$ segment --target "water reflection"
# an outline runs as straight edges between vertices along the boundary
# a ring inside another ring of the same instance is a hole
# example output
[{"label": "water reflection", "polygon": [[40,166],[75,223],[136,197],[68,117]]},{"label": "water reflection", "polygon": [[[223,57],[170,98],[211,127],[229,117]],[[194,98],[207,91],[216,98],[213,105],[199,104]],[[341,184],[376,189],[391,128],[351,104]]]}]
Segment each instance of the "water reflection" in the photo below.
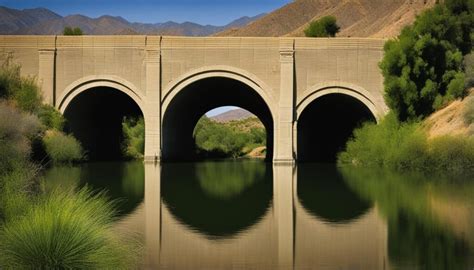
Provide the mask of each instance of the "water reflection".
[{"label": "water reflection", "polygon": [[471,248],[473,244],[473,206],[474,184],[469,181],[455,182],[451,179],[414,174],[402,174],[383,171],[343,168],[341,171],[349,185],[360,194],[368,199],[375,200],[388,225],[388,254],[393,266],[403,269],[470,269],[474,264]]},{"label": "water reflection", "polygon": [[109,164],[111,163],[91,164],[80,167],[59,167],[49,170],[45,176],[48,188],[89,184],[96,188],[106,188],[114,198],[126,198],[131,204],[121,206],[127,213],[115,226],[116,231],[137,234],[146,247],[142,268],[151,269],[415,269],[472,269],[474,265],[474,183],[470,181],[454,181],[448,178],[437,179],[419,175],[396,174],[384,171],[364,170],[306,164],[297,168],[290,166],[275,166],[261,162],[219,162],[157,165],[136,163]]},{"label": "water reflection", "polygon": [[95,163],[89,163],[78,166],[59,166],[53,167],[47,170],[44,175],[44,185],[47,190],[63,187],[70,188],[79,188],[86,185],[95,190],[105,190],[110,198],[117,200],[119,207],[119,215],[125,215],[131,212],[143,201],[144,193],[144,166],[142,162],[97,162]]},{"label": "water reflection", "polygon": [[346,223],[358,218],[369,210],[373,206],[368,199],[362,198],[348,187],[338,170],[333,164],[300,164],[298,167],[298,198],[304,208],[317,218],[330,222],[339,223]]},{"label": "water reflection", "polygon": [[227,161],[223,162],[183,163],[162,164],[161,186],[163,202],[172,214],[184,224],[208,237],[231,237],[258,222],[263,215],[268,211],[272,198],[272,172],[267,163],[254,161],[244,162]]}]

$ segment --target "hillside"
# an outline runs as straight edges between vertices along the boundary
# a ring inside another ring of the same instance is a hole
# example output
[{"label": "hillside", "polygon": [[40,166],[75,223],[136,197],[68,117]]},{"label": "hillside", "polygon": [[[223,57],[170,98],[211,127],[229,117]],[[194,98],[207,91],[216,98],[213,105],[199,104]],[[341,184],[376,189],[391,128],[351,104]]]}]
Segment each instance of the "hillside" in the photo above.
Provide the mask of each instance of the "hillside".
[{"label": "hillside", "polygon": [[241,28],[233,28],[225,30],[216,34],[216,36],[304,36],[304,30],[311,21],[326,15],[331,15],[336,16],[338,23],[341,27],[341,32],[337,35],[343,37],[349,36],[354,37],[372,37],[383,38],[396,36],[404,26],[414,21],[416,15],[425,9],[433,6],[437,0],[320,0],[296,0],[273,12]]},{"label": "hillside", "polygon": [[424,125],[427,131],[430,138],[446,135],[453,135],[474,136],[474,124],[467,125],[464,119],[465,119],[464,115],[468,104],[473,107],[474,103],[474,89],[471,89],[470,95],[462,100],[456,100],[446,107],[434,113],[428,118],[424,121]]},{"label": "hillside", "polygon": [[241,120],[252,117],[255,117],[252,113],[246,110],[242,109],[235,109],[210,117],[214,121],[223,123],[226,122],[238,120]]},{"label": "hillside", "polygon": [[47,9],[42,8],[18,10],[0,6],[0,34],[17,34],[48,35],[61,34],[65,26],[80,27],[86,35],[109,35],[124,34],[131,35],[138,34],[161,35],[200,36],[207,36],[226,29],[236,27],[242,27],[264,15],[262,14],[252,17],[245,16],[237,19],[224,26],[204,25],[190,22],[178,23],[172,21],[163,23],[148,24],[135,22],[130,22],[121,17],[106,15],[96,18],[92,18],[78,14],[63,17]]}]

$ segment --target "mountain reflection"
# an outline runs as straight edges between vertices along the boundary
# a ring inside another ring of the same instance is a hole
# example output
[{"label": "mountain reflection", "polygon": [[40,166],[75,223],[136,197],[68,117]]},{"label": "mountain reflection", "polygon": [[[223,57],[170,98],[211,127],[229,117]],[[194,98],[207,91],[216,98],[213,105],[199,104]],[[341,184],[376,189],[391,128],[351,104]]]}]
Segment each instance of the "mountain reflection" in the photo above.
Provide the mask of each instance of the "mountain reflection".
[{"label": "mountain reflection", "polygon": [[272,199],[272,170],[267,163],[257,161],[249,162],[223,161],[225,162],[182,163],[162,164],[161,189],[163,202],[174,216],[184,224],[209,237],[230,237],[246,229],[259,221],[269,209]]}]

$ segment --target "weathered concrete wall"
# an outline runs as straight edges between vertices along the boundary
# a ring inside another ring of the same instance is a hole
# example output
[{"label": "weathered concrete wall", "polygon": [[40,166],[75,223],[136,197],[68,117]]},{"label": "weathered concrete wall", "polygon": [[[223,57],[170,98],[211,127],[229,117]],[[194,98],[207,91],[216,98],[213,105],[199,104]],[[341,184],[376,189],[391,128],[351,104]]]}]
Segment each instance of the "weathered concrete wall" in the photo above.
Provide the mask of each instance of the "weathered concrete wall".
[{"label": "weathered concrete wall", "polygon": [[[294,149],[295,141],[294,126],[299,116],[307,105],[320,96],[331,93],[343,93],[352,96],[367,105],[376,117],[383,115],[387,110],[383,100],[383,83],[378,65],[383,55],[383,40],[347,38],[318,39],[300,38],[244,38],[228,37],[224,38],[210,37],[202,38],[188,37],[134,36],[0,36],[0,53],[11,53],[17,62],[21,64],[23,74],[37,77],[46,101],[64,111],[70,101],[81,92],[97,86],[105,86],[115,88],[131,96],[143,111],[146,123],[146,157],[153,160],[161,158],[162,120],[169,101],[187,85],[203,78],[224,76],[247,84],[263,97],[272,113],[274,125],[274,161],[291,162],[295,157]],[[195,102],[206,102],[204,98]]]}]

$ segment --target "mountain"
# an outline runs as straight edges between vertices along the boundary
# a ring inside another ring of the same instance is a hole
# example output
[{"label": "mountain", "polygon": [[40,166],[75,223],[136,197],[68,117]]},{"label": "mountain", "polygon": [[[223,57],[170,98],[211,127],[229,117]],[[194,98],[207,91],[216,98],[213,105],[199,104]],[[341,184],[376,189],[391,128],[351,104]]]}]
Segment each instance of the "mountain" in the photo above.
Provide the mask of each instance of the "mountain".
[{"label": "mountain", "polygon": [[341,29],[337,36],[348,37],[375,37],[380,38],[396,36],[404,26],[413,22],[416,15],[428,8],[433,6],[438,0],[296,0],[238,29],[233,28],[225,30],[216,34],[218,36],[304,36],[304,30],[310,22],[323,16],[332,15],[336,17]]},{"label": "mountain", "polygon": [[25,28],[30,27],[43,21],[59,19],[61,16],[49,10],[42,8],[20,10],[12,9],[5,7],[0,7],[0,33],[5,34],[12,34]]},{"label": "mountain", "polygon": [[130,22],[121,17],[105,15],[98,18],[92,18],[78,14],[63,17],[47,9],[42,8],[18,10],[5,7],[0,7],[0,34],[61,34],[65,26],[77,27],[81,28],[85,34],[94,35],[123,34],[131,35],[138,34],[165,35],[200,36],[206,36],[235,27],[242,27],[255,20],[260,18],[266,14],[262,14],[252,17],[242,17],[223,26],[206,25],[202,25],[190,22],[178,23],[170,21],[170,22],[150,24]]},{"label": "mountain", "polygon": [[246,119],[252,117],[256,117],[252,113],[246,110],[242,109],[234,109],[214,116],[209,118],[217,122],[219,122],[223,123],[232,121],[237,120],[241,120]]}]

